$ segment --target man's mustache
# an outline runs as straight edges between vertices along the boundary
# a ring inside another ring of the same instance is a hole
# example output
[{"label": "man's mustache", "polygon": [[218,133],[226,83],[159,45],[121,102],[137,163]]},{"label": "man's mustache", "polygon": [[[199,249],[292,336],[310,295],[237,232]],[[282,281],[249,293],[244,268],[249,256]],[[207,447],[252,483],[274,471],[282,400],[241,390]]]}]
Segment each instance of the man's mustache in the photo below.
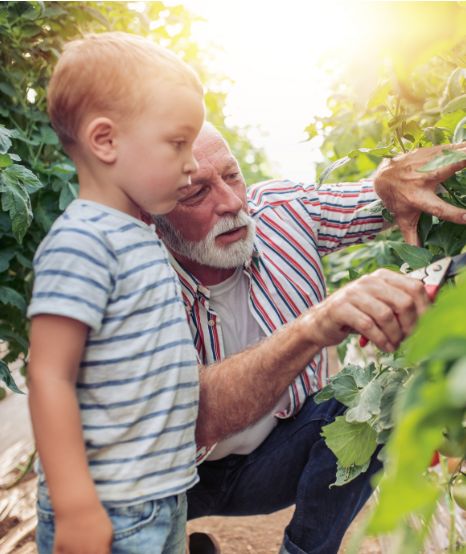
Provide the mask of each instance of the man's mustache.
[{"label": "man's mustache", "polygon": [[240,227],[249,226],[251,223],[251,217],[243,210],[236,216],[225,216],[219,221],[215,225],[211,230],[211,234],[215,237],[222,234],[230,231]]}]

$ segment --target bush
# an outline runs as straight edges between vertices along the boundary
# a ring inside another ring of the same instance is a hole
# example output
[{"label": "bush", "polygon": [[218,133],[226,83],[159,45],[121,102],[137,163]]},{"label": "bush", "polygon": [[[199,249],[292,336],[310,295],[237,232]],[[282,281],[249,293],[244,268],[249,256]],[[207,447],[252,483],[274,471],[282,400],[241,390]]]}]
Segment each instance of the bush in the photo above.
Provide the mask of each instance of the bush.
[{"label": "bush", "polygon": [[77,180],[74,166],[63,152],[46,114],[46,88],[50,74],[64,42],[80,36],[86,32],[125,31],[149,37],[176,52],[196,69],[206,87],[207,118],[222,128],[240,162],[248,155],[252,162],[243,166],[246,178],[252,181],[264,179],[265,156],[263,152],[253,147],[241,129],[225,127],[223,111],[226,97],[222,84],[226,77],[212,75],[206,70],[208,53],[200,50],[191,38],[191,27],[194,17],[181,5],[169,7],[159,0],[141,5],[141,12],[133,8],[133,3],[119,2],[1,2],[0,8],[0,194],[2,209],[0,216],[0,340],[8,341],[9,351],[0,361],[0,378],[11,388],[17,390],[6,364],[22,357],[27,360],[28,348],[28,324],[25,315],[32,288],[32,260],[35,250],[57,217],[77,194]]}]

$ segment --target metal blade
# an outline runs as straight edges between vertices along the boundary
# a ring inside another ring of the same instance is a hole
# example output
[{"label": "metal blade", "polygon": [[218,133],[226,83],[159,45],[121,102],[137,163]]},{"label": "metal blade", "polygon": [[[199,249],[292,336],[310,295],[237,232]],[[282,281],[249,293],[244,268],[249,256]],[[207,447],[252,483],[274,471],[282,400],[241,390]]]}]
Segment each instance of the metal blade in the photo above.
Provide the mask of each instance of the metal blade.
[{"label": "metal blade", "polygon": [[466,267],[466,253],[462,253],[464,254],[457,255],[452,257],[450,265],[448,269],[447,276],[449,277],[457,275],[460,271]]}]

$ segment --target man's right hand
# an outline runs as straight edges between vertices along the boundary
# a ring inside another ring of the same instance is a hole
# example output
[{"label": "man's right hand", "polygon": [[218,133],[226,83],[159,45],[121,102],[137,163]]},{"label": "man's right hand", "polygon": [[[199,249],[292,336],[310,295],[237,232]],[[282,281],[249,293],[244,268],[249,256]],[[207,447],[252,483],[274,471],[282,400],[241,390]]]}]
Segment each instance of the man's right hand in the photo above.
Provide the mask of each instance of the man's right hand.
[{"label": "man's right hand", "polygon": [[96,506],[83,510],[78,513],[70,513],[64,514],[56,513],[56,530],[54,548],[53,554],[110,554],[113,533],[111,520],[102,505],[99,502]]},{"label": "man's right hand", "polygon": [[378,348],[387,352],[394,352],[403,340],[412,333],[418,318],[431,303],[421,282],[390,270],[380,269],[373,273],[362,277],[346,285],[332,294],[320,304],[310,309],[309,314],[312,331],[310,339],[321,347],[337,345],[351,332],[359,333],[375,344]]}]

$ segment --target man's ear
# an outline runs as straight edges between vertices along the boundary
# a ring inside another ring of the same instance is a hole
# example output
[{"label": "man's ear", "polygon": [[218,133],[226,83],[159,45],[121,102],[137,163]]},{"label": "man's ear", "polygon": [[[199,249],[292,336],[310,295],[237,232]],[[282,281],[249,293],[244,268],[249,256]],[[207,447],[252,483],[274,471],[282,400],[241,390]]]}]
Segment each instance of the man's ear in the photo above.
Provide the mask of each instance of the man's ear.
[{"label": "man's ear", "polygon": [[107,164],[111,164],[115,162],[117,158],[117,149],[116,140],[117,130],[115,122],[106,117],[98,117],[91,120],[85,129],[85,141],[90,151],[101,161]]}]

